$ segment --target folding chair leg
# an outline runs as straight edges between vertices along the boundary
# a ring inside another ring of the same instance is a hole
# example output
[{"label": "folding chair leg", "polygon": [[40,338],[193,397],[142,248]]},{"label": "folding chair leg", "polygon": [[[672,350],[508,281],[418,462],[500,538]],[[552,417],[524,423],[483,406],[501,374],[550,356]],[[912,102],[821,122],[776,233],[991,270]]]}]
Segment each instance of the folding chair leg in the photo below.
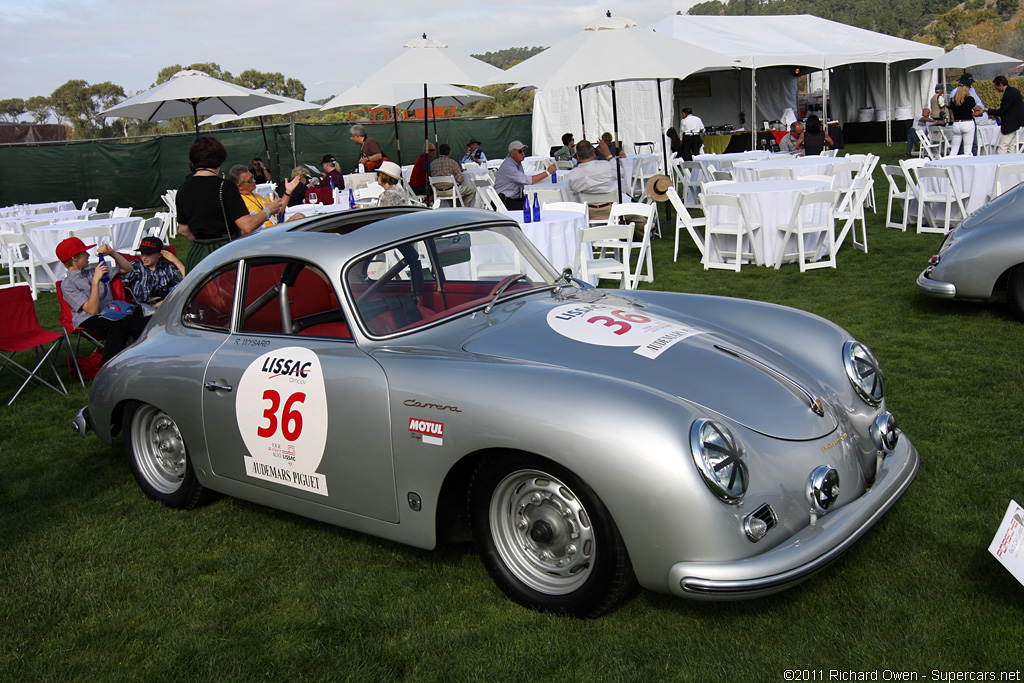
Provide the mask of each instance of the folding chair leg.
[{"label": "folding chair leg", "polygon": [[[53,351],[59,346],[59,342],[54,342],[38,361],[34,368],[30,371],[13,359],[13,353],[9,356],[4,356],[4,364],[0,367],[5,368],[9,367],[20,376],[24,377],[24,381],[6,405],[10,406],[23,390],[31,381],[35,380],[60,394],[67,395],[67,390],[60,378],[58,373],[50,358]],[[61,389],[59,389],[46,380],[39,372],[44,363],[48,364]]]}]

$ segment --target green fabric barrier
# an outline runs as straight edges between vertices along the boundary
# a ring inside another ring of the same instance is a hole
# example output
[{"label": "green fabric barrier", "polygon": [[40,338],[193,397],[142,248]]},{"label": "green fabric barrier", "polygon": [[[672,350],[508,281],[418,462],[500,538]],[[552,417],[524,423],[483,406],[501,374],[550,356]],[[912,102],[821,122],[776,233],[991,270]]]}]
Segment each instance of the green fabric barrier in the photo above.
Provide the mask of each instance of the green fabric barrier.
[{"label": "green fabric barrier", "polygon": [[[177,188],[189,173],[188,151],[195,135],[166,135],[141,142],[108,142],[86,141],[63,144],[0,146],[0,206],[67,200],[79,205],[89,198],[99,198],[101,212],[117,207],[141,208],[163,207],[160,197],[170,188]],[[348,138],[349,122],[339,123],[303,123],[294,125],[296,159],[292,158],[290,124],[267,125],[265,130],[269,161],[265,152],[264,132],[259,129],[209,131],[225,145],[229,155],[221,170],[226,174],[233,164],[251,165],[252,158],[262,156],[276,180],[289,175],[296,164],[320,168],[323,154],[334,154],[345,174],[356,168],[359,148]],[[441,118],[436,123],[437,143],[451,144],[453,158],[461,157],[470,138],[477,138],[489,159],[504,158],[510,141],[518,139],[528,145],[532,142],[530,113],[477,119]],[[402,164],[413,164],[424,146],[424,123],[420,120],[398,122]],[[389,160],[399,162],[394,122],[362,123],[368,135],[378,140]],[[429,122],[429,139],[434,142],[435,123]]]}]

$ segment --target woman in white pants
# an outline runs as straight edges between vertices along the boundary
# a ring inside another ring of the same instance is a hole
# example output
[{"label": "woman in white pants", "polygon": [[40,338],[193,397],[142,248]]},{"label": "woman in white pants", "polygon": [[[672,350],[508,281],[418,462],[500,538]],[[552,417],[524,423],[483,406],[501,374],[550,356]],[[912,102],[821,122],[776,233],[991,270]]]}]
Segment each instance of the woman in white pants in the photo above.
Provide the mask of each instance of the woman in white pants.
[{"label": "woman in white pants", "polygon": [[974,119],[973,111],[976,104],[975,100],[969,93],[969,88],[961,84],[954,93],[949,104],[953,120],[950,152],[951,156],[959,154],[961,143],[963,143],[964,155],[971,156],[976,132],[976,125]]}]

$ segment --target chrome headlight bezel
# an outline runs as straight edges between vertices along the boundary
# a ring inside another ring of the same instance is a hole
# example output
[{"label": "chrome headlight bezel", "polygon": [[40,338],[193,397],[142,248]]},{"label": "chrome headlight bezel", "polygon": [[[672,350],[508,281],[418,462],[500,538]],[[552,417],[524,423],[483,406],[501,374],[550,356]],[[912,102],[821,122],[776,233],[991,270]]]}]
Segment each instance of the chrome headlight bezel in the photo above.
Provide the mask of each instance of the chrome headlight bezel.
[{"label": "chrome headlight bezel", "polygon": [[877,360],[868,347],[858,341],[847,341],[843,348],[843,356],[846,373],[853,387],[858,395],[864,402],[873,407],[880,405],[885,396],[884,377]]},{"label": "chrome headlight bezel", "polygon": [[739,504],[746,492],[749,481],[748,470],[742,459],[743,453],[731,432],[722,424],[713,420],[701,418],[697,420],[691,425],[690,434],[691,453],[695,464],[708,488],[722,501],[731,505]]}]

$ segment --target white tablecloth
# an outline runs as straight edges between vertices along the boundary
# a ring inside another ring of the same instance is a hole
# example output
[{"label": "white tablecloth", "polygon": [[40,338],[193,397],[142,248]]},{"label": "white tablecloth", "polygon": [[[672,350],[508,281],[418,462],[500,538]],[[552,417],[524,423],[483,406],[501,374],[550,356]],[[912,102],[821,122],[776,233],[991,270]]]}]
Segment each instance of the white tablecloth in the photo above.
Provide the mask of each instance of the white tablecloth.
[{"label": "white tablecloth", "polygon": [[[551,263],[559,271],[566,267],[573,267],[576,255],[579,249],[578,230],[587,227],[587,220],[584,214],[566,211],[542,211],[540,222],[524,223],[522,211],[503,212],[519,223],[525,235]],[[597,284],[595,278],[591,284]]]},{"label": "white tablecloth", "polygon": [[[736,162],[733,166],[733,174],[736,181],[741,182],[758,181],[757,174],[759,169],[791,169],[797,179],[810,175],[830,175],[830,168],[833,164],[848,161],[841,157],[825,157],[813,155],[809,156],[793,157],[788,156]],[[836,189],[849,187],[852,181],[851,174],[847,172],[839,178]]]},{"label": "white tablecloth", "polygon": [[0,217],[4,218],[29,215],[39,212],[47,212],[68,211],[76,209],[74,203],[67,201],[58,201],[56,202],[49,202],[5,207],[0,209]]},{"label": "white tablecloth", "polygon": [[287,218],[299,213],[307,217],[320,214],[338,212],[349,210],[350,208],[347,202],[332,204],[302,204],[286,207],[285,213]]},{"label": "white tablecloth", "polygon": [[[983,155],[981,156],[962,156],[947,157],[927,162],[926,166],[943,166],[951,169],[954,180],[960,190],[971,194],[965,202],[965,209],[970,213],[989,202],[994,182],[997,164],[1024,162],[1024,154]],[[1011,176],[1003,179],[1001,183],[1005,191],[1016,182],[1024,181],[1024,176]],[[928,190],[936,191],[940,189],[938,184],[934,179],[924,178]],[[941,207],[933,204],[932,209],[941,214]],[[960,213],[957,208],[953,213]],[[960,216],[953,216],[955,220]]]},{"label": "white tablecloth", "polygon": [[[994,154],[1001,133],[999,125],[993,123],[977,126],[978,155],[989,155]],[[948,153],[952,136],[952,129],[948,126],[932,126],[928,128],[930,140],[942,142],[942,154]],[[960,153],[963,154],[963,148]]]},{"label": "white tablecloth", "polygon": [[[737,195],[746,212],[748,219],[761,228],[756,234],[761,255],[765,265],[774,265],[780,251],[785,228],[789,221],[801,193],[827,189],[827,185],[822,181],[773,179],[747,182],[721,182],[709,184],[706,190],[709,194],[722,194]],[[735,222],[736,216],[729,216],[729,207],[711,207],[712,218]],[[713,249],[704,256],[712,262],[722,262],[717,252]],[[808,236],[805,246],[812,247],[816,239]],[[821,216],[809,215],[811,219],[820,220]],[[720,216],[719,211],[726,212]]]},{"label": "white tablecloth", "polygon": [[[115,218],[74,221],[35,228],[29,231],[26,235],[39,257],[46,260],[54,276],[60,280],[67,271],[62,264],[57,261],[55,251],[58,244],[64,239],[71,236],[71,231],[79,228],[110,225],[113,229],[113,247],[119,251],[127,251],[132,245],[137,231],[144,219],[137,217]],[[37,273],[38,282],[42,284],[52,284],[51,277],[40,268]],[[90,238],[86,243],[93,243]],[[89,251],[94,254],[94,250]]]},{"label": "white tablecloth", "polygon": [[735,162],[742,161],[768,158],[772,155],[768,151],[753,150],[749,151],[719,154],[702,154],[694,156],[694,160],[700,163],[706,176],[710,178],[710,170],[709,166],[713,165],[718,171],[730,170]]},{"label": "white tablecloth", "polygon": [[42,221],[58,221],[85,220],[92,212],[87,210],[85,211],[77,210],[51,212],[24,216],[0,218],[0,232],[23,232],[23,226],[25,222]]}]

